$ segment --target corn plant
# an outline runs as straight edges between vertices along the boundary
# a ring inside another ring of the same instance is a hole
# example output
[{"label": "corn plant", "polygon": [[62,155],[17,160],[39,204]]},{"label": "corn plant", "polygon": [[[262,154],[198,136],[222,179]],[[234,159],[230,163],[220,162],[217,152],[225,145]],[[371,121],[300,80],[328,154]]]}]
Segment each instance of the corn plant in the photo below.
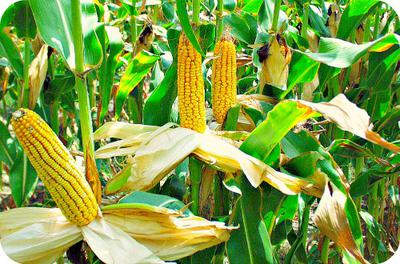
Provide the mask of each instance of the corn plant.
[{"label": "corn plant", "polygon": [[282,0],[166,0],[148,1],[126,0],[8,0],[0,3],[0,203],[0,259],[5,263],[189,263],[235,264],[288,263],[378,263],[396,260],[400,231],[398,226],[400,215],[399,193],[400,111],[399,107],[400,7],[397,0],[340,0],[334,1]]}]

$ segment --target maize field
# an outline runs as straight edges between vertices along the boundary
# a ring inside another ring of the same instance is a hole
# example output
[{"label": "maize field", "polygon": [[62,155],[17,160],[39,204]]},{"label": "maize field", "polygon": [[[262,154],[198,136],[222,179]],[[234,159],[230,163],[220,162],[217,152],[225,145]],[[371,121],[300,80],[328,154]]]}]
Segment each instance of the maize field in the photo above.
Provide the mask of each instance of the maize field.
[{"label": "maize field", "polygon": [[0,263],[71,264],[283,264],[400,263],[400,154],[400,0],[52,0],[1,0],[0,8]]}]

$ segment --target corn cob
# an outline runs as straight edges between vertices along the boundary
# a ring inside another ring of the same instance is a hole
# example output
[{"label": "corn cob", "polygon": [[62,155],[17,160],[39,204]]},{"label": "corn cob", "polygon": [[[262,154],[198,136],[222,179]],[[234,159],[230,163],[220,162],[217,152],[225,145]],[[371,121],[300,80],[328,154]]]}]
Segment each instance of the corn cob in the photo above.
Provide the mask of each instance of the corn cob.
[{"label": "corn cob", "polygon": [[98,214],[98,206],[94,195],[82,172],[78,168],[73,158],[56,135],[46,123],[37,114],[30,110],[26,109],[20,109],[14,113],[11,122],[15,133],[27,156],[56,203],[63,213],[66,218],[71,222],[81,226],[89,224]]},{"label": "corn cob", "polygon": [[202,68],[201,70],[202,60],[201,55],[197,52],[185,35],[182,33],[179,40],[178,51],[178,96],[179,104],[180,122],[181,126],[187,128],[200,132],[204,132],[206,128],[205,103],[205,98],[204,83],[202,75]]},{"label": "corn cob", "polygon": [[234,43],[228,38],[224,37],[215,45],[214,56],[215,58],[212,67],[212,107],[214,116],[217,122],[222,124],[224,121],[229,110],[236,102],[237,91],[236,90],[236,51]]}]

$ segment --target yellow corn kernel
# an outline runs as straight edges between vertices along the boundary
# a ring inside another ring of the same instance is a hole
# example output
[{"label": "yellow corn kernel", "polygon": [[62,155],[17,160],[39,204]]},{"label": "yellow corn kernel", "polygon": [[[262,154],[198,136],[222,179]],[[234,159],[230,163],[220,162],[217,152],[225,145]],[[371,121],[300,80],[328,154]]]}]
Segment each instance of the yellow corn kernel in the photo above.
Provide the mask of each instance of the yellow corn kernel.
[{"label": "yellow corn kernel", "polygon": [[89,224],[98,215],[98,205],[95,197],[83,174],[77,166],[75,161],[68,151],[49,126],[33,111],[26,109],[20,109],[14,113],[11,122],[15,133],[27,156],[56,203],[68,220],[80,226]]},{"label": "yellow corn kernel", "polygon": [[181,127],[192,129],[201,133],[205,131],[206,127],[205,98],[204,83],[202,73],[202,57],[195,49],[185,35],[182,33],[179,40],[178,51],[178,95],[180,119]]},{"label": "yellow corn kernel", "polygon": [[224,37],[215,45],[214,56],[214,61],[212,67],[212,104],[213,114],[217,122],[222,124],[223,123],[230,108],[236,104],[237,89],[236,86],[236,51],[234,43],[229,39]]}]

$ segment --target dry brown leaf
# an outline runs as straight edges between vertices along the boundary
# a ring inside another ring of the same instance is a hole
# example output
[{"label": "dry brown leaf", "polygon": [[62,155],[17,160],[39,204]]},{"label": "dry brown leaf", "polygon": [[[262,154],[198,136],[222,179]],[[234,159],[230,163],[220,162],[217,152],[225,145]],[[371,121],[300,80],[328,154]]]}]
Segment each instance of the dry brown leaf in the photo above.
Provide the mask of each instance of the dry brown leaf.
[{"label": "dry brown leaf", "polygon": [[330,239],[336,243],[351,254],[362,263],[368,263],[363,257],[357,246],[353,236],[351,230],[345,211],[346,195],[341,192],[335,185],[328,182],[325,187],[323,195],[314,216],[314,221],[319,230]]}]

